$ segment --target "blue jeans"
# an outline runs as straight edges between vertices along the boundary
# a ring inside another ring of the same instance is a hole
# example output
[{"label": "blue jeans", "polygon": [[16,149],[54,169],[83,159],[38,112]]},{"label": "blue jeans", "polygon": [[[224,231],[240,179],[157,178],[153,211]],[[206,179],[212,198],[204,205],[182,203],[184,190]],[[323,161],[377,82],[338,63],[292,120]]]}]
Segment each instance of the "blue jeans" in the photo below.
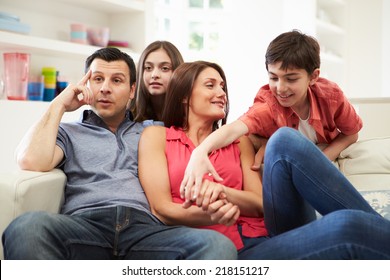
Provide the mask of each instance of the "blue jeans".
[{"label": "blue jeans", "polygon": [[86,211],[76,215],[65,215],[42,212],[29,212],[15,219],[7,228],[2,237],[5,259],[102,259],[233,259],[237,259],[237,250],[231,241],[220,233],[211,230],[197,229],[181,226],[167,226],[142,211],[126,207],[119,206]]},{"label": "blue jeans", "polygon": [[[359,193],[314,144],[309,141],[298,131],[290,128],[280,128],[268,141],[264,160],[263,183],[264,214],[266,226],[269,233],[269,238],[244,239],[245,248],[239,251],[239,259],[390,259],[390,222],[375,212]],[[317,220],[315,210],[324,216]]]},{"label": "blue jeans", "polygon": [[390,259],[390,222],[379,216],[370,214],[363,211],[355,210],[338,210],[305,225],[280,234],[272,237],[247,238],[243,237],[245,247],[238,252],[238,259],[247,260],[259,259],[269,260],[273,259],[280,260],[304,259],[317,260],[339,260],[346,259],[373,260]]}]

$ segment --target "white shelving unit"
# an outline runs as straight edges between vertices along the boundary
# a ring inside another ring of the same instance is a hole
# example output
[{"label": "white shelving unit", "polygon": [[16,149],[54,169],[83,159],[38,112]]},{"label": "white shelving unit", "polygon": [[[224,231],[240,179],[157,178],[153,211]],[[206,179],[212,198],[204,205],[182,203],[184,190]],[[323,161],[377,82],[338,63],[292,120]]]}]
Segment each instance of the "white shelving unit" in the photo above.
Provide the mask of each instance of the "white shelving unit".
[{"label": "white shelving unit", "polygon": [[[120,48],[128,53],[137,61],[140,53],[145,46],[146,34],[146,0],[35,0],[31,1],[19,0],[0,0],[0,11],[18,16],[21,22],[31,26],[31,31],[28,35],[4,31],[0,31],[0,77],[3,72],[3,52],[25,52],[31,54],[30,73],[35,74],[40,73],[43,66],[54,66],[72,82],[76,82],[83,76],[85,59],[100,47],[80,44],[70,42],[70,23],[82,23],[89,27],[110,27],[111,40],[120,40],[129,41],[131,48]],[[7,153],[2,155],[0,162],[0,171],[17,169],[13,159],[13,153],[17,143],[15,139],[21,138],[27,130],[43,113],[49,107],[49,102],[25,101],[7,101],[4,96],[0,97],[0,119],[0,131],[5,131],[4,134],[12,133],[12,137],[4,137],[1,144],[7,146]],[[75,112],[65,114],[63,121],[78,119],[81,109]]]},{"label": "white shelving unit", "polygon": [[122,13],[128,11],[132,12],[134,11],[145,12],[145,0],[81,0],[83,1],[77,0],[54,0],[56,1],[73,4],[74,5],[81,6],[86,8],[90,8],[106,12],[113,13]]},{"label": "white shelving unit", "polygon": [[347,3],[343,0],[317,0],[316,7],[316,37],[319,41],[321,46],[321,61],[322,63],[321,68],[322,76],[328,78],[336,83],[345,90],[346,82],[346,70],[347,58],[346,54],[347,44],[347,33],[346,29],[347,25]]},{"label": "white shelving unit", "polygon": [[110,27],[110,39],[128,41],[131,47],[121,49],[131,55],[136,62],[145,45],[146,35],[146,7],[145,0],[36,0],[32,1],[16,0],[0,0],[0,11],[16,15],[20,18],[21,22],[31,26],[31,31],[29,35],[0,31],[0,74],[2,73],[3,61],[2,52],[26,52],[31,54],[31,60],[30,73],[40,73],[42,67],[49,66],[55,67],[72,82],[78,81],[83,73],[85,58],[100,47],[79,44],[70,42],[70,23],[82,23],[89,27]]},{"label": "white shelving unit", "polygon": [[78,59],[86,56],[90,54],[99,48],[94,46],[88,45],[82,45],[75,43],[51,39],[28,35],[20,34],[4,31],[0,31],[0,47],[1,51],[8,51],[27,52],[32,54],[36,54],[50,56],[64,55]]}]

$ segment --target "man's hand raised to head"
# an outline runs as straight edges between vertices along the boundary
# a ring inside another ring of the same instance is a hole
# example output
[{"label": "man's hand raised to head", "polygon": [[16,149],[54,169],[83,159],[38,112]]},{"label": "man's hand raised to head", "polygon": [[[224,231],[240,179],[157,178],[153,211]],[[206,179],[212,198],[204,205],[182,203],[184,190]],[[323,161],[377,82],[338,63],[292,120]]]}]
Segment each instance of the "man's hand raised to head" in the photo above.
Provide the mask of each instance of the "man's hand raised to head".
[{"label": "man's hand raised to head", "polygon": [[93,94],[87,84],[92,75],[91,69],[89,70],[79,82],[75,85],[71,84],[62,91],[53,101],[57,103],[62,103],[66,112],[74,111],[84,105],[89,105],[93,103],[94,98]]}]

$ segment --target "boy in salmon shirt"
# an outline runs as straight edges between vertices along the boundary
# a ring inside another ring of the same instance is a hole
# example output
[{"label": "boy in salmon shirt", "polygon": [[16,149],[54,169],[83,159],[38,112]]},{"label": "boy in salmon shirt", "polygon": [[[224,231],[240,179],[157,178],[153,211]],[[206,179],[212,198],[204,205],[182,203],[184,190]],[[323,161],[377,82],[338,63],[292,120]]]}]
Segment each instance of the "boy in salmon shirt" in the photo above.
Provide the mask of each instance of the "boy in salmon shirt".
[{"label": "boy in salmon shirt", "polygon": [[315,38],[294,30],[280,35],[273,40],[268,47],[265,57],[265,62],[269,77],[269,84],[262,87],[257,94],[252,105],[247,112],[237,120],[220,128],[207,137],[194,151],[188,164],[181,186],[184,194],[184,187],[191,187],[195,185],[195,197],[204,174],[209,173],[218,181],[221,179],[208,159],[208,153],[231,143],[242,135],[250,134],[256,148],[262,144],[257,155],[253,168],[258,168],[262,161],[266,141],[278,128],[287,126],[298,130],[314,143],[323,147],[323,153],[331,160],[336,159],[340,152],[358,139],[358,133],[362,127],[362,121],[340,88],[334,83],[320,76],[320,47]]}]

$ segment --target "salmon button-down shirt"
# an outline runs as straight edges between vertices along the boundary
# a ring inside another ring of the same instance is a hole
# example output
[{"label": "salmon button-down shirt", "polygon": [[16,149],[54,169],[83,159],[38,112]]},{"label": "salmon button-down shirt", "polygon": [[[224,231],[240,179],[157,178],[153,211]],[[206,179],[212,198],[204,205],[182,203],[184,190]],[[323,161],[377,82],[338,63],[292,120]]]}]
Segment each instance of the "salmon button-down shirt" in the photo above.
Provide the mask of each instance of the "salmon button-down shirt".
[{"label": "salmon button-down shirt", "polygon": [[[310,112],[309,123],[314,129],[319,143],[324,143],[328,144],[334,140],[340,133],[347,135],[358,133],[364,124],[352,105],[337,84],[334,83],[324,78],[319,78],[315,84],[310,86],[307,94],[310,104]],[[276,98],[272,93],[268,85],[261,87],[256,96],[253,104],[246,113],[239,118],[242,121],[248,126],[249,134],[257,134],[263,137],[269,138],[278,128],[286,126],[296,129],[299,127],[299,116],[289,107],[284,107],[279,104]]]}]

